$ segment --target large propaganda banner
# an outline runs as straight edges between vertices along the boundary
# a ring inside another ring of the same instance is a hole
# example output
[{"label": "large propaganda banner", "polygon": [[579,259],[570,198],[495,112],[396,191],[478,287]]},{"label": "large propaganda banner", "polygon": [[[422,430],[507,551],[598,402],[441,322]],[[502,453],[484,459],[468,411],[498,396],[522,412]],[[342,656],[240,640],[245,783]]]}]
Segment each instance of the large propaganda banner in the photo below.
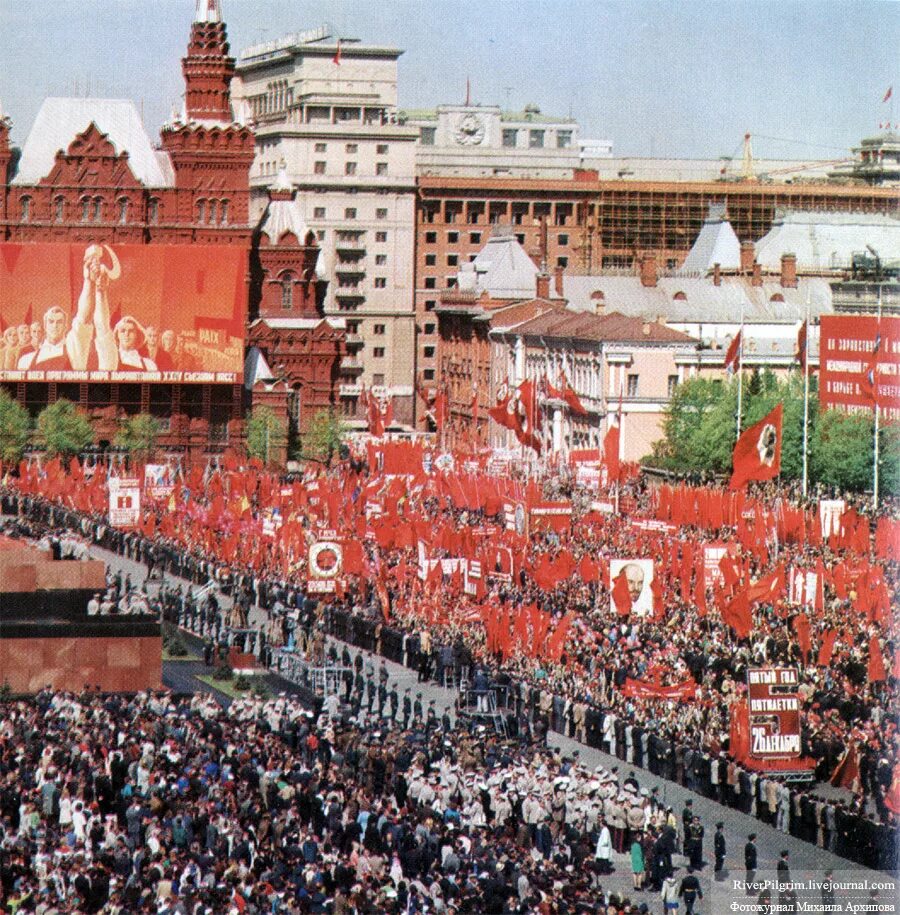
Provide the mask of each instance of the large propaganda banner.
[{"label": "large propaganda banner", "polygon": [[748,670],[749,715],[750,735],[750,756],[757,759],[776,759],[799,758],[801,754],[799,682],[797,670],[793,668],[757,668]]},{"label": "large propaganda banner", "polygon": [[[888,421],[900,421],[900,318],[850,315],[822,316],[820,331],[820,401],[822,408],[857,409],[873,409],[873,392],[882,410],[882,418]],[[880,344],[875,352],[876,339]]]},{"label": "large propaganda banner", "polygon": [[242,379],[244,328],[247,304],[245,251],[239,248],[196,245],[132,245],[80,244],[0,244],[0,381],[189,382],[237,383]]}]

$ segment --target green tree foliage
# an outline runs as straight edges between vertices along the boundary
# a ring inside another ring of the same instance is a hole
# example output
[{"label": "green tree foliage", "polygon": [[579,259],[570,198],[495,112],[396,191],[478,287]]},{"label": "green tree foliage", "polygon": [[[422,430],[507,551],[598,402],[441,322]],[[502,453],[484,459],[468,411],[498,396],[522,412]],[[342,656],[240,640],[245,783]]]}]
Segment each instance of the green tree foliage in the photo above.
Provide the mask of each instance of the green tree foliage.
[{"label": "green tree foliage", "polygon": [[161,430],[161,423],[157,418],[145,413],[141,413],[124,419],[115,437],[115,445],[126,448],[133,458],[148,459],[155,451]]},{"label": "green tree foliage", "polygon": [[247,422],[247,453],[251,458],[255,457],[267,464],[278,455],[284,447],[287,437],[287,426],[283,419],[271,408],[267,406],[257,406],[252,409]]},{"label": "green tree foliage", "polygon": [[49,456],[71,457],[85,449],[93,441],[93,429],[88,416],[71,402],[65,399],[60,399],[47,407],[39,414],[37,422],[38,439],[44,446]]},{"label": "green tree foliage", "polygon": [[[732,452],[736,438],[737,380],[723,381],[695,377],[679,386],[669,405],[663,427],[664,438],[655,444],[647,463],[682,474],[710,472],[725,474],[730,472]],[[836,411],[818,412],[818,383],[813,375],[810,379],[809,419],[809,481],[842,490],[859,492],[872,489],[874,435],[872,412],[853,414]],[[771,370],[745,374],[742,395],[742,428],[746,429],[764,417],[780,402],[783,406],[782,479],[801,479],[803,459],[803,376],[798,370],[780,381]],[[880,430],[879,490],[884,495],[900,493],[900,428],[892,424]]]},{"label": "green tree foliage", "polygon": [[4,390],[0,389],[0,461],[7,465],[16,465],[21,458],[23,451],[28,441],[31,426],[29,414],[19,403],[8,395]]},{"label": "green tree foliage", "polygon": [[301,458],[316,460],[329,465],[347,437],[348,429],[347,425],[331,410],[320,410],[313,416],[307,431],[303,437]]}]

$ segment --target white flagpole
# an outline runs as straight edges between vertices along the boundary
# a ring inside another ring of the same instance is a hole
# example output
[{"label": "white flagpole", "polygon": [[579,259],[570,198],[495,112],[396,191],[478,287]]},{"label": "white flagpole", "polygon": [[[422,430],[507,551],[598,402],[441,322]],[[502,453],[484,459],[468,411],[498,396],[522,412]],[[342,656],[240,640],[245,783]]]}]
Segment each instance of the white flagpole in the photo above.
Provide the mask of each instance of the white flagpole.
[{"label": "white flagpole", "polygon": [[810,341],[810,293],[808,289],[807,293],[804,349],[802,356],[804,363],[804,403],[803,426],[803,458],[802,493],[805,499],[808,491],[808,429],[809,407],[809,363]]},{"label": "white flagpole", "polygon": [[[880,413],[877,390],[877,353],[873,369],[873,378],[874,416],[873,481],[873,509],[877,512],[879,501],[879,429]],[[882,309],[882,286],[879,282],[878,303],[878,335],[881,331],[880,324]]]},{"label": "white flagpole", "polygon": [[736,441],[740,436],[741,432],[742,406],[742,386],[743,364],[744,332],[744,310],[742,303],[741,310],[740,339],[738,351],[738,389],[737,404],[736,427]]}]

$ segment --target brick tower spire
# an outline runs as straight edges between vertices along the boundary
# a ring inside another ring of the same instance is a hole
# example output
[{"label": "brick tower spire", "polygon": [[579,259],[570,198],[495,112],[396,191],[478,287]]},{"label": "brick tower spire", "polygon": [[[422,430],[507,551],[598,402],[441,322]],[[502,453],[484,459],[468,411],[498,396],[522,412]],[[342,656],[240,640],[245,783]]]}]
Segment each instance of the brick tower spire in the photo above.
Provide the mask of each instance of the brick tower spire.
[{"label": "brick tower spire", "polygon": [[195,13],[187,54],[182,60],[182,68],[185,81],[185,111],[188,120],[202,120],[229,123],[233,120],[231,110],[229,90],[235,67],[235,59],[230,57],[225,25],[222,18],[219,0],[196,0]]}]

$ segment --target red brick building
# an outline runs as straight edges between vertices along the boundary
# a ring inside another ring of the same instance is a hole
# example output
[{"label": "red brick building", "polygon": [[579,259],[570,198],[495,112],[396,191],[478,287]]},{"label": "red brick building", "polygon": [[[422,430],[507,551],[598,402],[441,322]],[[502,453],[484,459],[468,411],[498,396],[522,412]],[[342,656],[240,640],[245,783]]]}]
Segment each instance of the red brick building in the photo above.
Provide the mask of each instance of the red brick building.
[{"label": "red brick building", "polygon": [[[340,327],[320,328],[322,285],[314,271],[318,250],[312,237],[250,226],[249,177],[255,143],[252,129],[232,112],[229,86],[235,70],[217,0],[199,3],[182,66],[185,84],[184,109],[161,128],[159,144],[151,143],[132,101],[92,99],[46,99],[21,151],[10,144],[11,121],[0,117],[0,276],[5,288],[0,307],[3,328],[33,327],[31,347],[27,331],[4,341],[0,383],[33,413],[62,397],[78,403],[93,415],[98,441],[111,440],[121,416],[145,411],[159,417],[164,427],[163,447],[184,447],[193,461],[228,444],[240,444],[243,412],[255,399],[268,398],[302,428],[317,407],[332,405],[343,351]],[[40,319],[57,306],[66,327],[83,331],[92,351],[80,362],[65,336],[65,354],[41,363],[41,354],[53,343]],[[273,359],[276,385],[252,384],[260,378],[242,378],[248,318],[255,322],[250,341]],[[281,319],[300,320],[315,327],[262,327],[258,322],[277,312]],[[272,206],[290,202],[291,190],[274,189]],[[54,265],[42,272],[69,274],[35,283],[48,257]],[[92,268],[105,275],[104,281],[87,275]],[[297,393],[306,391],[299,409]],[[39,371],[44,364],[60,371]]]}]

